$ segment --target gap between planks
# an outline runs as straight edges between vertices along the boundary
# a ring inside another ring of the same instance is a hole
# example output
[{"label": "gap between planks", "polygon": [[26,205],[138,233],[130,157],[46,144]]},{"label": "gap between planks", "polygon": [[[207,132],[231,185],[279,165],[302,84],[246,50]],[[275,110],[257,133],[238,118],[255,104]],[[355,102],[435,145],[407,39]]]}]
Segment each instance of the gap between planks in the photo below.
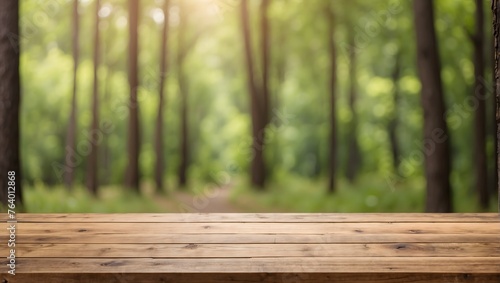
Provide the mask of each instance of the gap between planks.
[{"label": "gap between planks", "polygon": [[[20,273],[47,273],[64,271],[66,273],[132,273],[136,272],[147,273],[258,273],[266,272],[273,273],[295,272],[306,273],[475,273],[500,273],[500,257],[435,257],[425,258],[393,257],[364,258],[356,257],[285,258],[273,259],[263,258],[199,259],[167,259],[145,258],[126,259],[114,258],[105,259],[69,258],[20,258],[16,264],[16,271]],[[3,259],[0,264],[6,265],[8,261]]]},{"label": "gap between planks", "polygon": [[[40,214],[18,213],[17,218],[18,222],[49,223],[71,222],[114,223],[195,223],[213,222],[220,223],[224,222],[229,223],[340,223],[379,223],[383,222],[406,223],[420,223],[424,222],[435,223],[462,223],[495,222],[500,224],[500,215],[497,213],[166,213],[162,214],[148,213],[101,214],[76,214]],[[6,215],[0,215],[0,221],[4,222],[8,220]]]},{"label": "gap between planks", "polygon": [[500,242],[496,243],[432,243],[424,244],[420,243],[354,244],[246,244],[126,244],[27,244],[19,245],[16,251],[17,257],[46,258],[136,258],[209,258],[288,257],[500,257]]},{"label": "gap between planks", "polygon": [[111,225],[107,223],[47,223],[43,224],[35,223],[18,223],[17,230],[20,233],[29,234],[33,233],[76,232],[82,233],[89,232],[113,233],[137,231],[147,231],[148,235],[157,234],[163,234],[167,232],[173,234],[219,234],[223,233],[238,234],[260,234],[264,233],[283,234],[313,234],[317,233],[354,234],[420,234],[424,233],[431,234],[493,234],[500,235],[500,225],[496,225],[491,223],[159,223],[114,223]]}]

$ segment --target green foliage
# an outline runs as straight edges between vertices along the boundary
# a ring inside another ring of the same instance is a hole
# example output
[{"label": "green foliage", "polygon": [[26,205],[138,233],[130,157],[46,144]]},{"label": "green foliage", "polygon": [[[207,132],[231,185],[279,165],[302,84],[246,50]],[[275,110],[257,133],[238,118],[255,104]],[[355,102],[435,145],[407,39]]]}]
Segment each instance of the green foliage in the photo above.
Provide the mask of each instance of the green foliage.
[{"label": "green foliage", "polygon": [[[339,142],[339,192],[325,196],[329,131],[327,26],[324,14],[325,0],[273,0],[269,12],[271,23],[271,79],[272,123],[267,132],[266,156],[271,183],[267,195],[255,195],[242,185],[238,186],[238,195],[248,196],[268,207],[275,206],[292,211],[422,211],[424,194],[423,163],[418,161],[393,190],[388,187],[384,177],[393,174],[389,138],[387,133],[388,123],[394,112],[400,116],[397,133],[404,162],[420,150],[423,117],[420,98],[420,83],[416,73],[413,18],[410,1],[334,1],[338,55],[338,92],[337,103]],[[72,92],[71,13],[72,1],[41,1],[21,0],[21,71],[22,81],[21,146],[23,178],[28,185],[25,193],[29,211],[139,211],[156,209],[133,199],[118,187],[123,183],[127,161],[128,84],[127,77],[128,12],[126,0],[106,0],[101,2],[112,12],[101,20],[102,62],[99,70],[101,119],[110,123],[114,129],[100,142],[100,176],[104,183],[102,200],[94,200],[81,188],[69,193],[62,188],[56,165],[64,164],[65,140]],[[177,64],[178,44],[178,2],[184,1],[189,9],[186,39],[194,45],[186,54],[185,69],[189,92],[190,177],[192,184],[211,183],[218,172],[232,173],[238,179],[246,179],[251,153],[249,108],[238,5],[220,0],[172,0],[168,58],[169,66],[165,91],[164,143],[166,166],[166,192],[175,189],[179,162],[180,134],[178,73]],[[448,110],[463,105],[471,94],[473,78],[472,44],[467,34],[474,26],[472,1],[436,0],[436,22],[442,65],[443,83]],[[142,146],[140,160],[142,176],[147,183],[153,176],[155,154],[153,144],[154,128],[158,105],[159,55],[161,24],[155,16],[163,1],[141,1],[140,48],[139,72],[141,85],[139,92]],[[81,32],[80,43],[81,56],[78,74],[77,178],[77,184],[83,187],[86,169],[85,145],[91,120],[92,58],[93,1],[80,1]],[[462,110],[449,118],[453,160],[452,183],[457,211],[476,211],[475,202],[471,196],[472,176],[472,111]],[[348,72],[347,41],[351,32],[356,36],[357,66],[357,88],[358,138],[363,160],[360,179],[353,185],[342,179],[347,158],[347,135],[352,115],[348,107]],[[392,77],[397,52],[401,52],[400,102],[397,110],[393,100],[394,83]],[[258,12],[259,1],[251,0],[254,51],[259,55]],[[488,156],[494,156],[492,139],[488,143]],[[256,69],[261,68],[256,56]],[[115,197],[107,200],[108,192]]]}]

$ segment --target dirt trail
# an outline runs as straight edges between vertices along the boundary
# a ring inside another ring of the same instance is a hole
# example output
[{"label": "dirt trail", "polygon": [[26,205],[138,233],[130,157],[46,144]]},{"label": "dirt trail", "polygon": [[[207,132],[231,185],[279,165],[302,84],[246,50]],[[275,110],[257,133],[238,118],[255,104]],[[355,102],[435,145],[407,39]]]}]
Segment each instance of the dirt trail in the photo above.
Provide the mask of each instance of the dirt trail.
[{"label": "dirt trail", "polygon": [[188,212],[211,213],[219,212],[220,213],[233,213],[246,212],[246,210],[231,203],[230,198],[232,185],[228,185],[226,186],[217,188],[209,194],[201,194],[197,195],[186,192],[178,191],[172,193],[166,196],[156,196],[154,199],[158,206],[163,210],[171,212]]}]

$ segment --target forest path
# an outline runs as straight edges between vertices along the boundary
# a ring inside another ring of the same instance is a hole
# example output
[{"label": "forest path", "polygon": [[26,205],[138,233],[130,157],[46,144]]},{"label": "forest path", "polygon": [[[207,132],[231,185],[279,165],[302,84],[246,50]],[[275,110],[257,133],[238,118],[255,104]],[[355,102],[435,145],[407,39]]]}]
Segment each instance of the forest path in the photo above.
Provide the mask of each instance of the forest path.
[{"label": "forest path", "polygon": [[179,212],[206,213],[236,213],[247,212],[245,209],[237,206],[230,201],[232,185],[230,184],[225,186],[219,187],[209,191],[205,191],[200,194],[195,194],[184,191],[177,191],[164,195],[156,195],[154,198],[155,203],[164,211],[181,213]]}]

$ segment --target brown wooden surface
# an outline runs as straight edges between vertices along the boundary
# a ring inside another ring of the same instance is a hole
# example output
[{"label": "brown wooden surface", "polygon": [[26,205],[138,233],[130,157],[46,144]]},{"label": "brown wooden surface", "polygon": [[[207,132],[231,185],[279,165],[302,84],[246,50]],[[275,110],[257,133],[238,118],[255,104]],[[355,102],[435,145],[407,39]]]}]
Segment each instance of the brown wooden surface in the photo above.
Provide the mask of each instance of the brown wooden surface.
[{"label": "brown wooden surface", "polygon": [[[378,223],[383,222],[408,223],[463,223],[492,222],[499,223],[500,215],[497,213],[445,213],[441,214],[437,213],[350,213],[284,213],[185,213],[181,214],[175,213],[162,214],[158,213],[136,213],[114,214],[92,214],[84,213],[82,214],[18,214],[16,219],[20,222],[49,223],[56,223],[60,222],[64,223],[73,222],[80,223],[84,222],[97,223],[185,223],[245,223],[249,222],[262,223]],[[3,213],[0,217],[0,221],[5,222],[8,218]]]},{"label": "brown wooden surface", "polygon": [[[500,217],[497,213],[483,214],[19,214],[16,229],[16,276],[6,274],[8,250],[6,246],[0,251],[3,282],[237,282],[461,282],[500,282]],[[7,233],[2,233],[0,240],[7,244]],[[4,214],[0,219],[8,226]]]},{"label": "brown wooden surface", "polygon": [[97,274],[93,273],[87,274],[50,273],[36,274],[19,274],[15,276],[2,276],[3,282],[8,283],[40,282],[61,283],[76,283],[89,282],[96,283],[100,282],[105,283],[129,283],[133,282],[142,283],[174,282],[185,283],[233,283],[237,282],[254,283],[365,283],[379,283],[383,282],[388,283],[440,283],[444,282],[449,283],[496,283],[500,282],[500,274],[430,274],[414,273],[410,274],[402,273],[373,273],[369,274],[341,273],[336,274],[328,273],[253,273],[246,274],[238,273],[209,273],[202,274],[198,273],[184,274],[175,273],[171,274],[151,273],[119,273]]},{"label": "brown wooden surface", "polygon": [[377,223],[302,223],[298,224],[294,223],[174,223],[115,223],[111,225],[107,223],[46,223],[42,225],[38,223],[19,223],[18,230],[27,234],[38,233],[45,233],[50,234],[56,232],[69,233],[73,232],[82,233],[92,232],[99,233],[142,232],[147,231],[148,234],[165,234],[165,232],[173,234],[263,234],[267,233],[278,234],[359,234],[420,234],[424,233],[431,234],[448,234],[451,230],[455,234],[493,234],[500,235],[500,225],[495,225],[491,223]]},{"label": "brown wooden surface", "polygon": [[[166,231],[162,234],[145,234],[140,231],[131,232],[127,231],[122,231],[118,233],[94,232],[78,232],[55,232],[47,233],[41,232],[29,235],[25,234],[16,241],[20,244],[35,243],[101,243],[105,244],[122,243],[193,243],[197,244],[208,243],[237,243],[242,244],[265,243],[279,244],[288,243],[385,243],[408,242],[437,243],[449,243],[451,241],[460,243],[464,242],[475,243],[487,243],[500,241],[500,235],[494,234],[393,234],[305,234],[230,234],[171,234]],[[4,234],[0,238],[0,242],[7,242],[7,235]]]},{"label": "brown wooden surface", "polygon": [[500,243],[407,243],[359,244],[328,244],[323,244],[191,244],[22,244],[17,250],[17,256],[22,257],[45,258],[71,258],[75,257],[96,258],[102,257],[107,258],[227,258],[237,258],[260,257],[270,258],[291,257],[462,257],[462,253],[470,257],[496,256],[500,254]]},{"label": "brown wooden surface", "polygon": [[[393,272],[400,273],[500,273],[500,257],[431,257],[427,258],[399,257],[300,257],[260,258],[256,257],[240,258],[129,258],[112,258],[100,257],[91,259],[73,257],[71,258],[22,258],[15,264],[20,273],[50,273],[54,272],[79,273],[91,272],[96,273],[123,273],[132,272],[153,273],[277,273],[297,272],[312,273],[388,273]],[[3,259],[0,263],[5,266],[8,261]]]}]

